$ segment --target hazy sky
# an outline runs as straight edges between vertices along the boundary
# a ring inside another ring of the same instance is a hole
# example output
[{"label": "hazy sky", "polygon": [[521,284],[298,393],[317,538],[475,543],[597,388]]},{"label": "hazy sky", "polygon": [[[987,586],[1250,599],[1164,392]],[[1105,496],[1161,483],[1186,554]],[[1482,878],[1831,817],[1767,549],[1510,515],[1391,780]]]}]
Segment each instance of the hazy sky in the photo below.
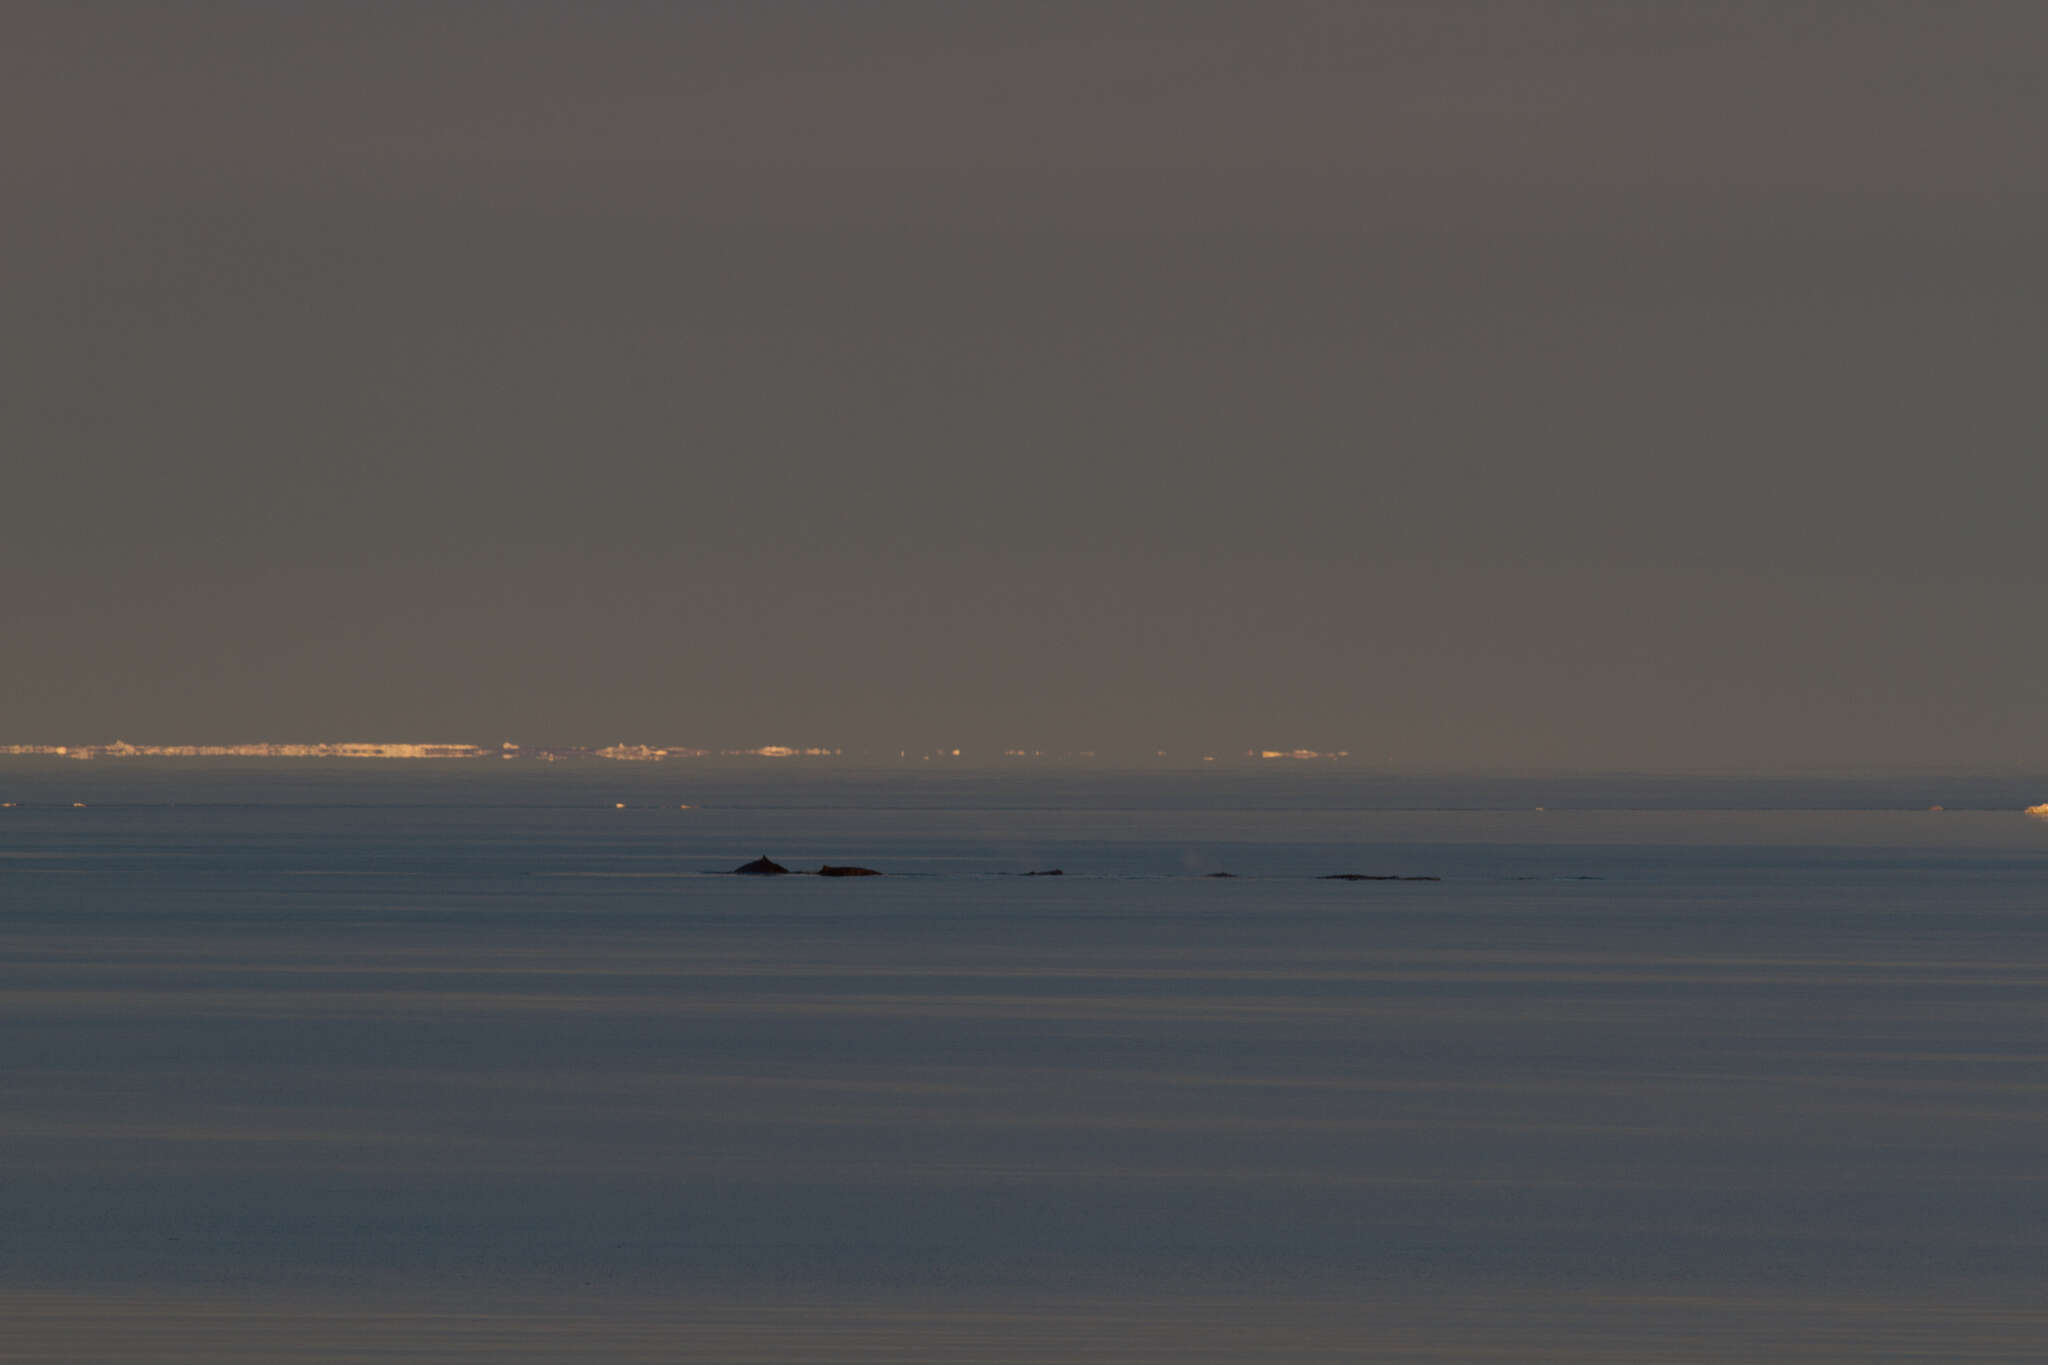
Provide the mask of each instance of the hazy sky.
[{"label": "hazy sky", "polygon": [[2036,0],[1531,3],[457,3],[17,4],[0,21],[0,446],[5,452],[0,743],[335,738],[1217,749],[1308,744],[1409,765],[2048,764],[2044,400],[2048,387],[2048,8]]}]

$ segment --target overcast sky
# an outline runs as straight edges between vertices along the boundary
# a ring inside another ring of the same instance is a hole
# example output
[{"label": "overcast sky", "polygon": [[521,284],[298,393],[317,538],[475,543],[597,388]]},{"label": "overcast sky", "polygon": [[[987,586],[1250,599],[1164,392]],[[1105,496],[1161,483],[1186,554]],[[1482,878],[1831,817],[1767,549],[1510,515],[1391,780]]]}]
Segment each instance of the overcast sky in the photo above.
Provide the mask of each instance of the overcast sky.
[{"label": "overcast sky", "polygon": [[0,16],[0,437],[5,453],[0,742],[395,739],[1215,750],[1306,745],[1407,766],[2048,765],[2044,419],[2048,373],[2048,8],[2035,0],[1530,3],[443,3],[21,3]]}]

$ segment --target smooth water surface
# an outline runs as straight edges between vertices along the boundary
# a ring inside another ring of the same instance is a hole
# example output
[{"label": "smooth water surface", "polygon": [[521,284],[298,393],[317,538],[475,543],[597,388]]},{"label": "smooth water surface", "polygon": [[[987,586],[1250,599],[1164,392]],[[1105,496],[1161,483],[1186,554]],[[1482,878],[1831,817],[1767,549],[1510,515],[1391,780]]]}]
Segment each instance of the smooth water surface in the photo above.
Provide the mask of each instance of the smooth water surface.
[{"label": "smooth water surface", "polygon": [[[13,1360],[2034,1360],[2042,1357],[2048,1118],[2048,823],[2019,815],[2048,780],[1373,779],[1339,771],[1013,774],[662,767],[320,767],[98,763],[0,768],[0,1124],[0,1304]],[[762,853],[793,867],[859,862],[880,878],[735,878],[724,871]],[[1346,871],[1438,881],[1321,881]]]}]

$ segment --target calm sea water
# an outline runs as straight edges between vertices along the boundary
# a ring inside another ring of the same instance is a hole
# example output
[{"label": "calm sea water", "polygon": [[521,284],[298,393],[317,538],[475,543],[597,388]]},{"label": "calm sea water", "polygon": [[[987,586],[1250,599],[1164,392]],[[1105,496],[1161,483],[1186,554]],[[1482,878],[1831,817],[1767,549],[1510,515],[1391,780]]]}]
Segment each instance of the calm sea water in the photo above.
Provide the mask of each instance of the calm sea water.
[{"label": "calm sea water", "polygon": [[[1176,773],[846,771],[832,768],[247,766],[107,763],[0,767],[0,1160],[0,1356],[10,1360],[1058,1361],[2037,1360],[2048,1358],[2048,824],[2017,813],[2048,794],[2041,780],[1382,779],[1332,770]],[[856,862],[891,874],[873,879],[732,878],[724,870],[764,853],[792,867]],[[1441,880],[1329,882],[1342,872]]]}]

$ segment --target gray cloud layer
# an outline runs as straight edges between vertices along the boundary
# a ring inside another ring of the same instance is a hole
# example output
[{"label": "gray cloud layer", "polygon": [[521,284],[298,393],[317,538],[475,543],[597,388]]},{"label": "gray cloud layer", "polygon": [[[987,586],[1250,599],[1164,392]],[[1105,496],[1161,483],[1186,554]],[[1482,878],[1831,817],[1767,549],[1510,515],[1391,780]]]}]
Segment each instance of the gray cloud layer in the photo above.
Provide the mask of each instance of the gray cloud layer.
[{"label": "gray cloud layer", "polygon": [[0,228],[10,521],[0,713],[21,740],[362,734],[740,740],[770,731],[852,744],[1316,743],[1413,763],[2038,762],[2048,741],[2037,597],[2040,340],[2046,18],[2032,5],[420,5],[20,6],[0,55],[0,153],[20,200]]}]

